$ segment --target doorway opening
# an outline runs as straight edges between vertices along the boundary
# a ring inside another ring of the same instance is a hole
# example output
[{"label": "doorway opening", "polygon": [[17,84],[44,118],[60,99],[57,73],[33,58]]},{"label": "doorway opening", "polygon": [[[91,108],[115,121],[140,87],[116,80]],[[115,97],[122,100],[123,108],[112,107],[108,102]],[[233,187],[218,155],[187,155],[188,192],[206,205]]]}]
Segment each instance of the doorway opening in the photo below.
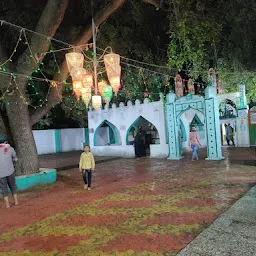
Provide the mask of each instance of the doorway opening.
[{"label": "doorway opening", "polygon": [[150,122],[141,116],[135,120],[129,128],[127,132],[127,136],[126,141],[127,141],[126,145],[131,145],[135,143],[136,137],[136,136],[139,132],[139,131],[140,126],[142,130],[141,136],[143,141],[143,145],[141,145],[142,149],[142,151],[146,151],[146,156],[150,156],[150,145],[153,144],[160,144],[159,134],[158,131],[154,125]]}]

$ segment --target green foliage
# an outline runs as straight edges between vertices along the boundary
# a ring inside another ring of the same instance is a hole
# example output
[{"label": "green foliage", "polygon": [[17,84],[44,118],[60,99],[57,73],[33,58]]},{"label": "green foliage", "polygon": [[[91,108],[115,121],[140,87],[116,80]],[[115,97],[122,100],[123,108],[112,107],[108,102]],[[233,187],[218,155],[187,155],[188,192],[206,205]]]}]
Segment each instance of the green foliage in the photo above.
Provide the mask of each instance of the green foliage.
[{"label": "green foliage", "polygon": [[87,112],[88,110],[86,106],[82,100],[79,103],[77,100],[74,95],[70,95],[63,98],[63,102],[61,106],[65,114],[65,115],[66,118],[70,118],[77,122],[80,128],[81,127],[87,127],[88,125]]},{"label": "green foliage", "polygon": [[53,122],[52,115],[50,112],[48,115],[43,118],[35,125],[34,125],[33,129],[40,130],[49,128],[52,124]]},{"label": "green foliage", "polygon": [[139,98],[142,101],[147,96],[151,101],[155,101],[159,99],[159,93],[164,93],[165,94],[169,92],[169,77],[158,74],[155,74],[144,69],[139,69],[128,66],[125,70],[123,77],[123,86],[118,95],[116,99],[114,99],[115,103],[119,101],[126,102],[129,100],[134,101]]},{"label": "green foliage", "polygon": [[244,1],[237,0],[233,1],[220,0],[216,1],[197,0],[172,0],[173,9],[169,15],[170,21],[170,43],[168,49],[168,60],[169,66],[178,70],[184,69],[189,70],[188,75],[195,78],[201,77],[206,80],[207,71],[210,67],[214,67],[217,71],[218,77],[222,82],[224,88],[230,92],[236,91],[241,80],[247,85],[247,95],[250,100],[255,100],[256,96],[255,81],[254,74],[250,73],[256,71],[256,43],[255,45],[256,36],[254,32],[256,28],[256,17],[255,12],[256,6],[256,2],[252,0]]}]

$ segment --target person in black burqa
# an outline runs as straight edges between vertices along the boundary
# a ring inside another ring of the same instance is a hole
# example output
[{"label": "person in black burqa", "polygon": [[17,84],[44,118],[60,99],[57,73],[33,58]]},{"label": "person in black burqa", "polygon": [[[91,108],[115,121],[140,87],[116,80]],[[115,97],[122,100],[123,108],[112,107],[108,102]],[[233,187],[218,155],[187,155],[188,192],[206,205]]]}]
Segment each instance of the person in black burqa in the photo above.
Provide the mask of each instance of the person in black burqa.
[{"label": "person in black burqa", "polygon": [[146,155],[146,150],[145,139],[145,135],[143,131],[141,126],[140,126],[137,133],[135,137],[134,143],[135,149],[135,154],[136,158],[145,157]]}]

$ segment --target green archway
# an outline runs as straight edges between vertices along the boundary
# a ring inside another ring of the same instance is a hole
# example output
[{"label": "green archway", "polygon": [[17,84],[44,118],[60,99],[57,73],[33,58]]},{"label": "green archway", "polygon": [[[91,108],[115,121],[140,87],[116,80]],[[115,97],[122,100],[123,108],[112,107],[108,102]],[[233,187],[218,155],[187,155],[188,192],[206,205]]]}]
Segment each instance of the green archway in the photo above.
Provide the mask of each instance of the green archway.
[{"label": "green archway", "polygon": [[196,113],[190,124],[190,129],[191,131],[192,127],[196,127],[196,128],[198,127],[200,132],[201,130],[202,132],[204,125],[201,121],[197,114]]},{"label": "green archway", "polygon": [[109,127],[109,142],[111,145],[114,144],[118,144],[118,140],[119,140],[118,138],[117,129],[113,124],[106,120],[104,120],[96,129],[94,133],[94,146],[97,146],[97,136],[98,132],[101,127]]},{"label": "green archway", "polygon": [[185,127],[182,121],[180,119],[180,127],[183,139],[183,141],[187,141],[187,136]]}]

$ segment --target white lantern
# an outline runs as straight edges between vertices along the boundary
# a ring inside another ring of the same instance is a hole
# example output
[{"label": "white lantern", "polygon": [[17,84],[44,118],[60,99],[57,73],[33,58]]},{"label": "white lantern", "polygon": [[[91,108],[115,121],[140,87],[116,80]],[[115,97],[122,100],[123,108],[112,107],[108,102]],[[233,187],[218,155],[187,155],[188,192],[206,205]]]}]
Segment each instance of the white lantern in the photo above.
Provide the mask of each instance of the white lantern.
[{"label": "white lantern", "polygon": [[121,65],[120,67],[120,55],[112,53],[104,55],[104,59],[105,67],[107,72],[108,78],[111,85],[115,94],[117,93],[120,87]]},{"label": "white lantern", "polygon": [[64,56],[66,56],[67,65],[70,73],[73,70],[80,68],[84,67],[83,66],[84,61],[84,57],[82,53],[78,53],[74,52],[72,53],[68,53]]},{"label": "white lantern", "polygon": [[78,80],[74,80],[76,81],[73,81],[73,90],[78,101],[78,102],[80,101],[82,86],[82,81]]},{"label": "white lantern", "polygon": [[87,74],[83,74],[82,80],[83,84],[84,87],[88,87],[92,88],[93,86],[93,75],[90,73],[85,73]]},{"label": "white lantern", "polygon": [[88,109],[89,102],[90,104],[91,96],[91,87],[83,87],[81,91],[82,95],[82,98]]},{"label": "white lantern", "polygon": [[93,95],[92,98],[92,104],[93,108],[97,111],[101,108],[102,104],[102,100],[100,95]]},{"label": "white lantern", "polygon": [[84,74],[86,74],[86,70],[83,68],[75,68],[77,69],[72,69],[70,73],[72,77],[73,80],[82,80]]},{"label": "white lantern", "polygon": [[109,80],[110,84],[112,87],[115,94],[117,94],[117,93],[119,90],[121,86],[120,80],[121,72],[121,68],[119,65],[119,69],[118,67],[117,72],[114,72],[117,74],[111,73],[113,74],[109,75]]},{"label": "white lantern", "polygon": [[120,55],[112,53],[108,54],[107,53],[104,57],[104,60],[105,66],[111,65],[110,66],[114,65],[119,66],[120,64]]}]

